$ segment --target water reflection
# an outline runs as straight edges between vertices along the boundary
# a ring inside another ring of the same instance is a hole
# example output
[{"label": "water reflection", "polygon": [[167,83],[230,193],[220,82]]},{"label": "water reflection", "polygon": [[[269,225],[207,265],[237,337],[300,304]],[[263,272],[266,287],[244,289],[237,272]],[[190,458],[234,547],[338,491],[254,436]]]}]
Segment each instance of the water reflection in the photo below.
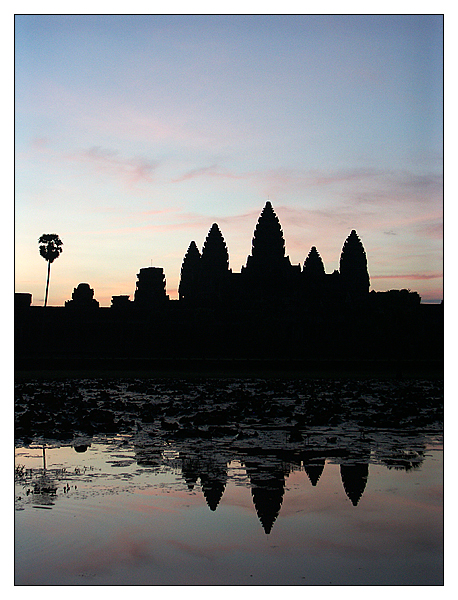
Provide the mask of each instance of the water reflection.
[{"label": "water reflection", "polygon": [[[356,508],[363,497],[370,474],[369,464],[382,465],[386,468],[407,471],[420,468],[424,458],[427,445],[440,443],[440,435],[421,432],[397,432],[374,429],[369,436],[354,430],[309,429],[306,441],[295,447],[278,447],[278,431],[269,431],[270,435],[253,443],[253,438],[216,440],[185,439],[181,440],[158,439],[142,434],[97,438],[85,443],[78,441],[70,445],[48,442],[48,452],[57,448],[72,448],[77,459],[72,469],[61,466],[46,467],[46,445],[38,446],[32,444],[29,449],[42,450],[42,465],[27,469],[18,463],[26,452],[25,448],[18,449],[16,480],[26,494],[17,496],[18,502],[29,498],[34,505],[53,507],[58,497],[58,490],[64,494],[77,487],[76,482],[80,476],[83,480],[94,467],[85,464],[85,458],[100,453],[106,464],[99,463],[98,479],[103,478],[109,465],[112,469],[134,465],[142,468],[132,475],[131,483],[134,487],[143,472],[172,472],[179,475],[189,492],[201,491],[210,511],[216,511],[222,499],[229,479],[237,477],[237,484],[250,488],[254,509],[265,533],[270,533],[280,512],[287,487],[287,480],[291,473],[303,470],[313,489],[319,485],[327,464],[339,465],[342,489],[351,504]],[[241,468],[235,473],[229,467],[236,462]]]},{"label": "water reflection", "polygon": [[21,584],[79,584],[90,575],[100,584],[268,584],[407,584],[442,582],[442,475],[439,455],[442,439],[442,382],[432,381],[399,381],[129,380],[24,381],[16,386],[15,424],[16,428],[15,524],[17,581]]}]

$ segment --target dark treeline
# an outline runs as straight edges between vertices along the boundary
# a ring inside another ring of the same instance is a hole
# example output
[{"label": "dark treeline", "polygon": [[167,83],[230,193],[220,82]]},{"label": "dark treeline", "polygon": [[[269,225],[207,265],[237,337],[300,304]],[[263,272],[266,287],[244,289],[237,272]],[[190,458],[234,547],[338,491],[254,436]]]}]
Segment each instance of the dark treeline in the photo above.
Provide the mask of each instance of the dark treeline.
[{"label": "dark treeline", "polygon": [[316,247],[312,247],[303,265],[292,265],[286,255],[282,229],[271,204],[267,202],[255,227],[251,253],[240,273],[231,273],[226,244],[217,224],[212,224],[201,253],[193,240],[182,263],[178,301],[170,300],[166,294],[165,277],[162,268],[151,267],[140,270],[133,301],[127,296],[113,296],[111,308],[100,308],[88,283],[79,284],[64,307],[33,307],[30,294],[16,294],[15,337],[16,359],[24,364],[34,359],[109,358],[193,359],[350,360],[426,360],[441,361],[443,356],[443,305],[423,305],[418,294],[409,290],[369,291],[370,281],[365,250],[356,232],[352,231],[343,245],[338,271],[328,274]]}]

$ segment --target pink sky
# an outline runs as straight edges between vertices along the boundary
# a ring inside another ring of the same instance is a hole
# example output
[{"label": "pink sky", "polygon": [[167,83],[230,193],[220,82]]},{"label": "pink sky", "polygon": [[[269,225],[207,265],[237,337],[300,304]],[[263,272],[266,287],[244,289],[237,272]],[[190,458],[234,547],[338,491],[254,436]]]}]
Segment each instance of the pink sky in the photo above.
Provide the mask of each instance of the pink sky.
[{"label": "pink sky", "polygon": [[15,269],[16,291],[33,293],[33,304],[43,304],[46,280],[46,262],[38,255],[38,238],[44,233],[58,233],[64,243],[62,256],[52,265],[49,304],[62,306],[80,282],[90,283],[101,306],[110,306],[112,294],[134,294],[138,269],[152,265],[164,268],[169,296],[176,299],[182,259],[192,239],[200,249],[213,222],[218,223],[228,246],[232,271],[239,271],[250,252],[255,223],[267,199],[271,201],[283,227],[287,251],[293,264],[303,264],[312,244],[319,250],[328,273],[337,268],[342,246],[351,229],[356,229],[366,249],[372,289],[408,288],[419,292],[424,302],[442,301],[443,224],[442,141],[442,17],[424,15],[336,16],[226,16],[24,15],[16,17],[15,97]]}]

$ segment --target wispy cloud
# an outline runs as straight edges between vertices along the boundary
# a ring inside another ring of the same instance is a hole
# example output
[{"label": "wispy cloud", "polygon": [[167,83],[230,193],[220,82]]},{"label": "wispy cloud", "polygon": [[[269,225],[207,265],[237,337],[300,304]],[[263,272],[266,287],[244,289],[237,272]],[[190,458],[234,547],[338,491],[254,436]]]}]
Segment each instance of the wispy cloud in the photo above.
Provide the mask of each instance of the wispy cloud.
[{"label": "wispy cloud", "polygon": [[31,139],[28,152],[19,153],[18,157],[27,159],[31,158],[31,153],[42,162],[46,162],[55,166],[70,165],[72,169],[76,164],[86,168],[96,173],[114,177],[126,183],[130,187],[140,182],[152,183],[160,161],[140,155],[128,156],[121,153],[117,150],[100,146],[64,151],[63,152],[52,139],[45,137]]},{"label": "wispy cloud", "polygon": [[338,226],[363,227],[367,230],[374,230],[382,232],[386,235],[397,235],[398,231],[410,228],[419,235],[442,239],[442,224],[440,208],[429,212],[415,212],[410,205],[401,205],[396,212],[383,210],[383,206],[378,207],[371,205],[364,207],[354,205],[350,203],[340,204],[320,208],[305,208],[281,204],[275,207],[277,212],[281,217],[282,222],[298,227],[318,229],[322,227]]},{"label": "wispy cloud", "polygon": [[418,228],[418,232],[424,236],[427,237],[439,240],[443,240],[444,234],[443,224],[442,219],[438,222],[427,222],[423,224]]},{"label": "wispy cloud", "polygon": [[[188,213],[178,213],[177,218],[169,222],[152,222],[139,225],[131,224],[126,224],[120,227],[112,227],[101,230],[92,231],[93,234],[102,234],[106,233],[115,234],[120,234],[146,232],[167,232],[202,229],[204,237],[214,220],[210,217],[203,215]],[[153,213],[158,217],[170,214],[166,211],[158,211]]]},{"label": "wispy cloud", "polygon": [[119,177],[127,181],[128,183],[133,184],[143,181],[151,182],[153,180],[152,176],[158,165],[158,161],[139,156],[131,157],[124,157],[114,150],[100,147],[101,146],[93,146],[93,147],[71,154],[66,155],[68,159],[87,165],[99,172]]},{"label": "wispy cloud", "polygon": [[[315,195],[318,190],[326,191],[333,194],[334,203],[346,201],[358,206],[368,204],[397,206],[400,201],[421,202],[429,203],[441,201],[442,197],[443,180],[442,175],[435,173],[418,174],[404,170],[397,171],[370,167],[363,167],[343,169],[295,169],[283,167],[253,170],[238,170],[234,168],[228,169],[222,164],[212,164],[191,169],[170,180],[176,183],[198,178],[202,179],[243,180],[255,185],[261,191],[262,195],[274,198],[302,194]],[[328,196],[328,201],[333,200]]]},{"label": "wispy cloud", "polygon": [[282,186],[302,186],[313,187],[327,186],[340,183],[354,181],[360,181],[364,179],[372,179],[381,175],[376,169],[363,168],[333,171],[325,171],[293,169],[280,166],[277,168],[243,171],[238,172],[234,170],[229,170],[220,165],[212,164],[213,165],[192,169],[171,181],[178,182],[197,177],[208,177],[226,179],[248,179],[257,180],[275,187]]},{"label": "wispy cloud", "polygon": [[50,142],[49,138],[45,137],[35,137],[31,142],[32,148],[36,150],[40,150],[44,149],[48,147]]},{"label": "wispy cloud", "polygon": [[172,178],[171,183],[177,183],[181,182],[198,177],[209,174],[214,176],[218,174],[216,170],[218,165],[214,164],[209,166],[193,169],[176,178]]}]

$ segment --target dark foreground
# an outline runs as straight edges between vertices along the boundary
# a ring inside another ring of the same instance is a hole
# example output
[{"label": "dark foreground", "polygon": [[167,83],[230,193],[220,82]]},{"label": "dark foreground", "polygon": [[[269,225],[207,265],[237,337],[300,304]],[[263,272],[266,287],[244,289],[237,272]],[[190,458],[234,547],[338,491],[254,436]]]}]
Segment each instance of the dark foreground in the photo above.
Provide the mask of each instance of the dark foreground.
[{"label": "dark foreground", "polygon": [[443,382],[439,379],[362,379],[234,379],[124,378],[108,378],[29,380],[17,381],[15,388],[15,439],[26,442],[39,438],[70,440],[81,435],[131,433],[147,427],[157,439],[212,438],[236,436],[247,424],[258,436],[262,429],[284,431],[301,443],[311,427],[336,425],[361,429],[379,427],[398,429],[441,426],[443,413]]},{"label": "dark foreground", "polygon": [[122,377],[119,370],[111,377],[60,377],[16,380],[15,575],[19,585],[443,585],[442,443],[443,385],[441,378],[380,377],[376,378],[246,377]]},{"label": "dark foreground", "polygon": [[390,379],[417,378],[443,379],[444,371],[442,359],[396,359],[338,359],[319,360],[307,359],[225,359],[191,358],[187,359],[129,358],[76,358],[42,357],[38,355],[31,358],[18,358],[15,362],[15,377],[16,381],[32,378],[47,379],[67,377],[137,377],[222,378],[287,378],[296,379],[327,378],[331,379],[378,378]]}]

